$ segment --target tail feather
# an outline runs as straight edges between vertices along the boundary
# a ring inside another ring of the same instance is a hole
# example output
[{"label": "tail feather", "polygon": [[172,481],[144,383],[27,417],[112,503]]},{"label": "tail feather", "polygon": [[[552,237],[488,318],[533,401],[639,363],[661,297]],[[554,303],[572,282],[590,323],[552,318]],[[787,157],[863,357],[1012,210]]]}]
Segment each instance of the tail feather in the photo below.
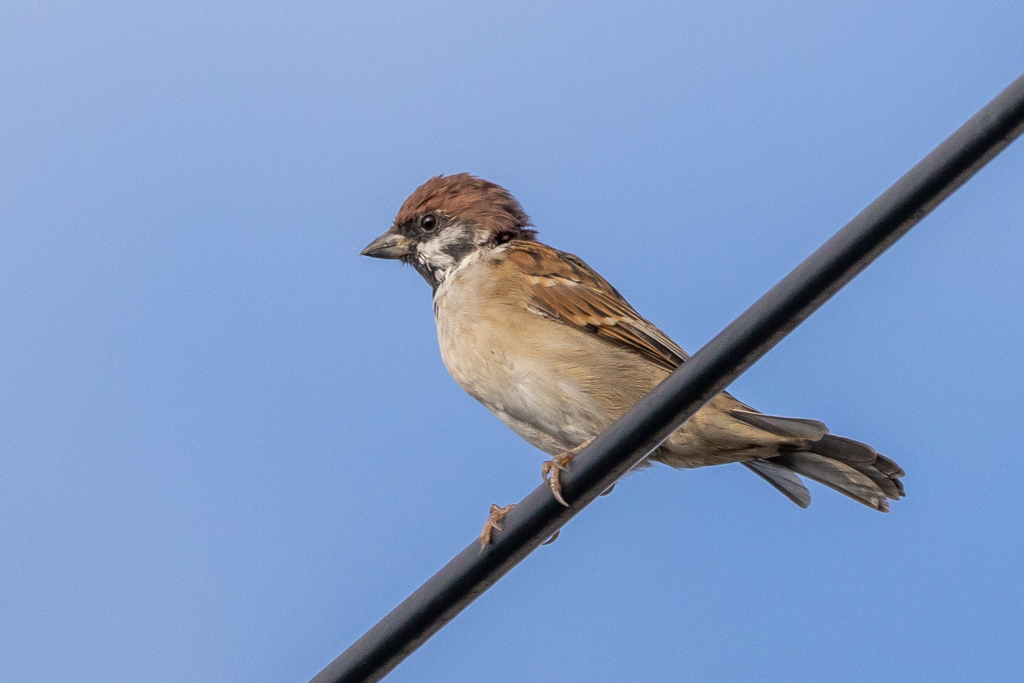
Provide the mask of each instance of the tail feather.
[{"label": "tail feather", "polygon": [[796,451],[773,457],[770,461],[821,483],[863,504],[883,512],[889,512],[889,507],[886,495],[872,479],[853,467],[836,460],[811,452]]},{"label": "tail feather", "polygon": [[889,499],[898,500],[905,495],[902,484],[898,479],[894,480],[877,471],[868,471],[868,468],[858,468],[856,469],[867,476]]},{"label": "tail feather", "polygon": [[871,446],[851,439],[830,434],[825,434],[812,445],[813,452],[828,458],[852,465],[874,463],[878,456],[877,452]]},{"label": "tail feather", "polygon": [[898,479],[906,475],[905,474],[904,470],[894,461],[880,454],[878,454],[874,464],[876,468],[885,475],[895,479]]},{"label": "tail feather", "polygon": [[795,437],[816,441],[829,434],[828,429],[822,422],[815,420],[772,416],[757,412],[738,409],[730,410],[731,416],[747,424],[780,436]]},{"label": "tail feather", "polygon": [[905,472],[892,460],[882,455],[866,444],[850,439],[829,434],[811,446],[811,451],[818,454],[849,465],[868,477],[889,499],[897,500],[905,495],[903,485],[899,478],[905,476]]},{"label": "tail feather", "polygon": [[769,416],[753,412],[735,410],[730,413],[745,423],[779,435],[803,440],[802,444],[783,451],[777,456],[742,463],[763,478],[801,507],[809,505],[811,496],[797,475],[804,475],[872,508],[885,512],[889,511],[888,499],[897,500],[905,496],[904,486],[900,480],[905,474],[902,468],[892,460],[878,453],[869,445],[850,439],[830,434],[821,422]]},{"label": "tail feather", "polygon": [[761,477],[796,504],[804,509],[810,505],[811,499],[810,493],[798,475],[792,471],[782,466],[766,460],[749,460],[741,463]]}]

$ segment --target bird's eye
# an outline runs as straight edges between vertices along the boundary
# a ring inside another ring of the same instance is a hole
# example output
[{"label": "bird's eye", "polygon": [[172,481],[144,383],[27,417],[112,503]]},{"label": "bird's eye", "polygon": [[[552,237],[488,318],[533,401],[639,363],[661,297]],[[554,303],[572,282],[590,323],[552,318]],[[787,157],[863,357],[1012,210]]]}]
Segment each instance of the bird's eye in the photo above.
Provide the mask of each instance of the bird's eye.
[{"label": "bird's eye", "polygon": [[435,229],[437,225],[438,221],[436,216],[432,214],[426,214],[421,218],[420,223],[423,230],[429,232]]}]

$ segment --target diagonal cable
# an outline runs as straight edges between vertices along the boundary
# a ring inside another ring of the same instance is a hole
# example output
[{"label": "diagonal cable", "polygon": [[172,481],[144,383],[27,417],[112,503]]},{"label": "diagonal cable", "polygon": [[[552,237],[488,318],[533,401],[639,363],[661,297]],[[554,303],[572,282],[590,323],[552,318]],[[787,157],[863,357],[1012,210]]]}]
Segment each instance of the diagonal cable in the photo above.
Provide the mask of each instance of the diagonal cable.
[{"label": "diagonal cable", "polygon": [[538,487],[509,513],[491,545],[482,551],[476,540],[312,679],[311,683],[361,683],[379,680],[647,455],[715,395],[720,392],[1024,131],[1024,78],[1023,74],[907,173],[591,443],[571,463],[562,477],[563,494],[570,506],[558,504],[546,483]]}]

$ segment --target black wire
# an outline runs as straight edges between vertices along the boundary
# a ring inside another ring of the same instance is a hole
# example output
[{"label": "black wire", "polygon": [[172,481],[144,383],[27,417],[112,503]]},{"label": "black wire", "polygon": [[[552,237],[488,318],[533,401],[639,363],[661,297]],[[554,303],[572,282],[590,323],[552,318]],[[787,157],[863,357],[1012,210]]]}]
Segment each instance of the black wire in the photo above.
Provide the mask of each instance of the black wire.
[{"label": "black wire", "polygon": [[892,186],[588,446],[572,462],[562,478],[563,494],[571,506],[567,508],[555,501],[547,485],[539,486],[510,512],[490,545],[483,551],[476,540],[312,679],[311,683],[349,683],[377,681],[386,674],[662,442],[688,418],[736,378],[1019,135],[1024,129],[1024,79],[1022,75]]}]

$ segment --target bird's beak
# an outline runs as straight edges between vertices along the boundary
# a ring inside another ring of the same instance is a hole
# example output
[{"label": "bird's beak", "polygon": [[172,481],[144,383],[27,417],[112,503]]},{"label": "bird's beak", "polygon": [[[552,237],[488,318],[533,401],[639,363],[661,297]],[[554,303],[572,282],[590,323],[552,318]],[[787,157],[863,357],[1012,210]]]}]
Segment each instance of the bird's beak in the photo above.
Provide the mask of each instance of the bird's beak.
[{"label": "bird's beak", "polygon": [[389,230],[374,240],[362,250],[361,255],[385,259],[398,259],[411,253],[411,242],[407,237]]}]

